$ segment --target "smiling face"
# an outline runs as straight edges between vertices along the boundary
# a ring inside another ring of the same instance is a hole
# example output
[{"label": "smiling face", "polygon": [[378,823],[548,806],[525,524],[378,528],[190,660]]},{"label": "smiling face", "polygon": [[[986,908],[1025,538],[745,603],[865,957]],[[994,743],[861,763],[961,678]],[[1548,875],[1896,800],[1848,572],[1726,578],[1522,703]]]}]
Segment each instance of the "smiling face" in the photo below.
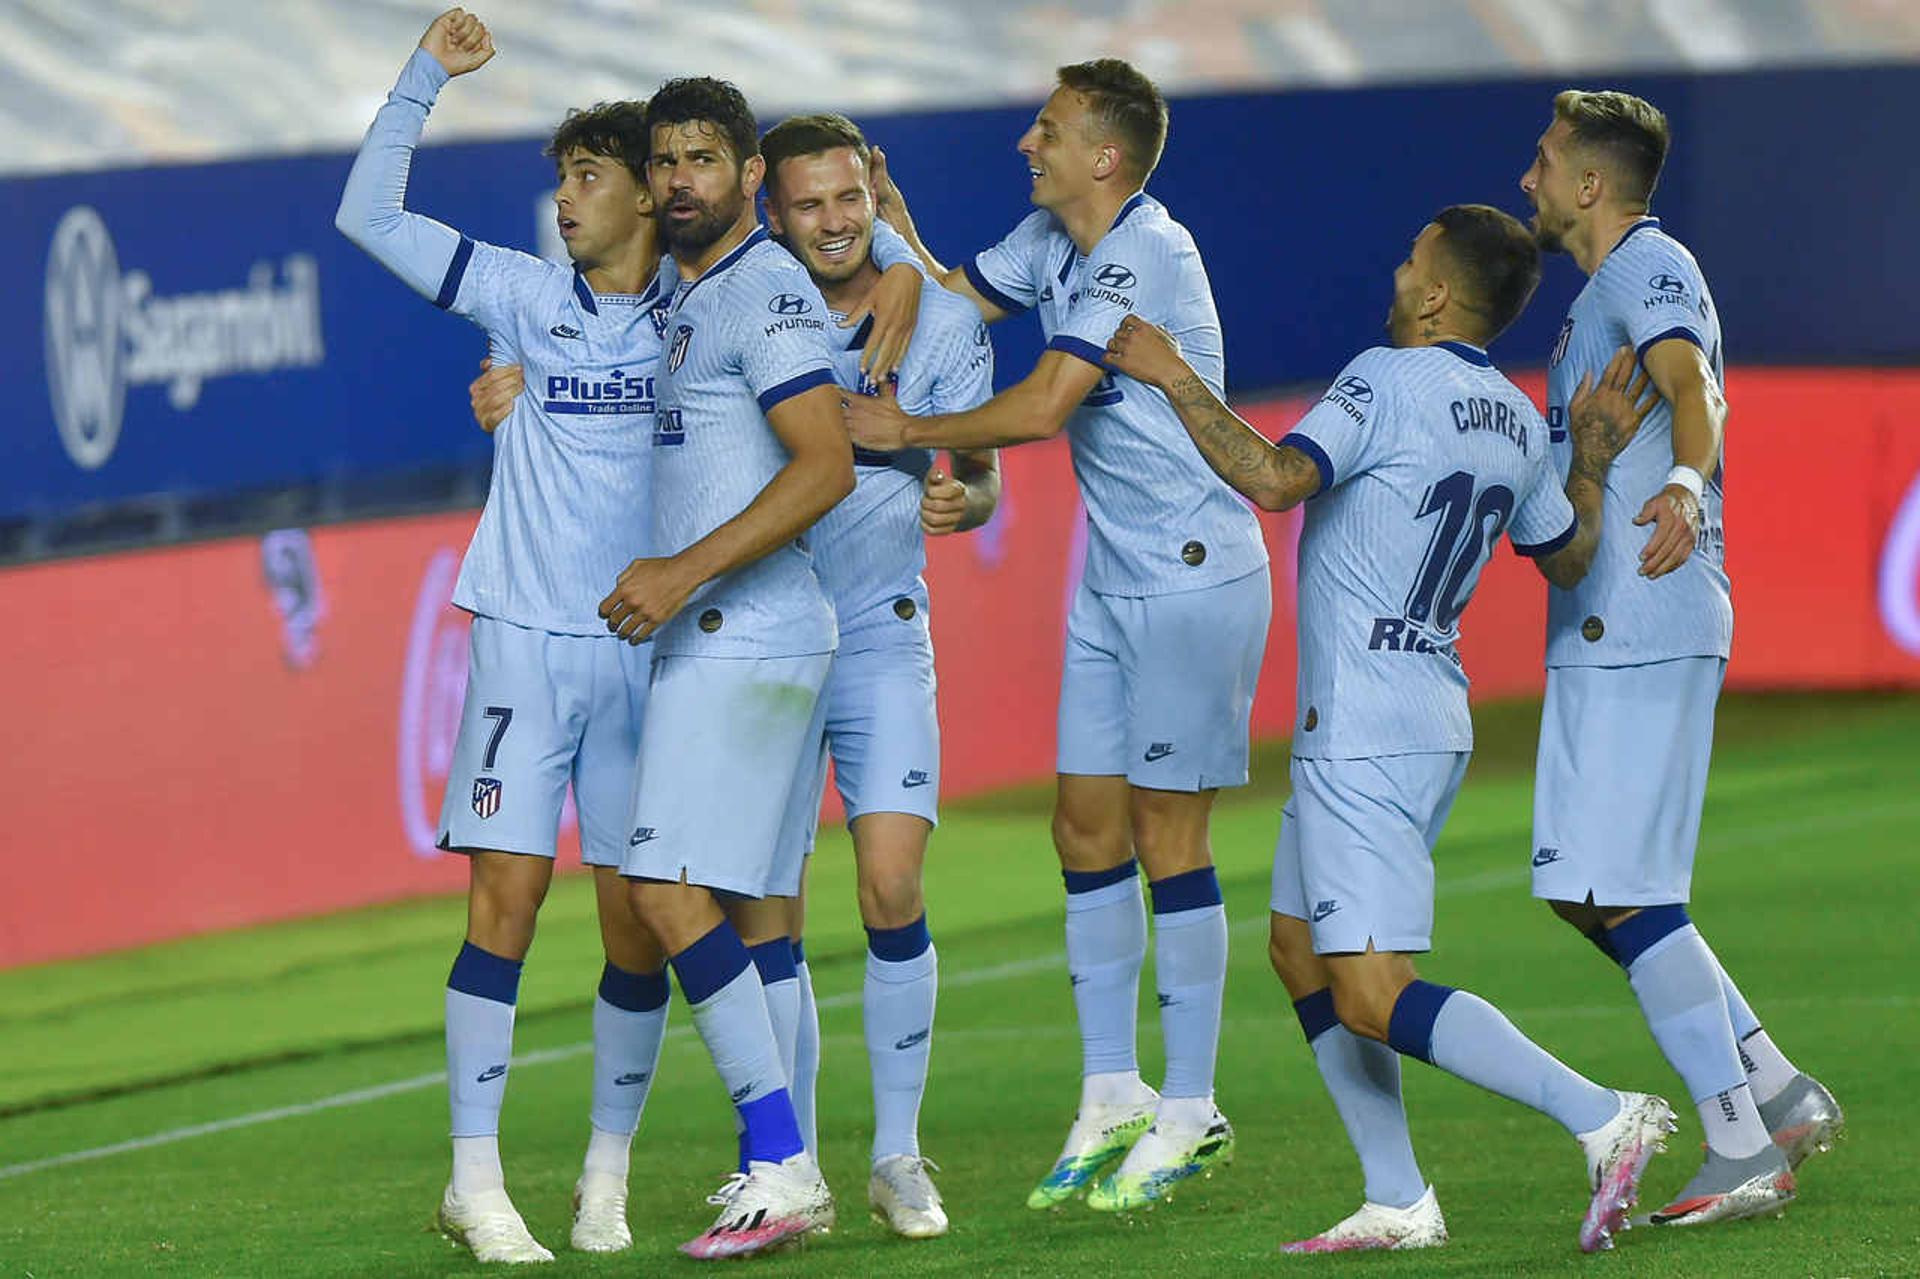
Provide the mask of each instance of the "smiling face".
[{"label": "smiling face", "polygon": [[699,120],[653,127],[648,167],[648,184],[666,250],[684,263],[696,259],[739,222],[759,188],[762,165],[757,155],[740,164],[725,131],[711,122]]},{"label": "smiling face", "polygon": [[1576,225],[1584,174],[1570,124],[1562,118],[1557,117],[1538,141],[1533,162],[1520,179],[1520,186],[1535,209],[1530,225],[1540,249],[1551,252],[1566,251],[1566,235]]},{"label": "smiling face", "polygon": [[854,281],[865,273],[878,274],[870,261],[875,212],[866,166],[853,147],[844,146],[782,160],[768,185],[768,211],[773,230],[782,237],[823,291]]},{"label": "smiling face", "polygon": [[1055,210],[1091,194],[1096,188],[1096,175],[1105,173],[1118,163],[1118,148],[1098,138],[1085,97],[1064,86],[1056,89],[1016,147],[1027,160],[1032,181],[1031,201],[1040,208]]},{"label": "smiling face", "polygon": [[654,211],[649,191],[620,160],[575,146],[560,156],[557,165],[559,185],[555,193],[557,227],[572,260],[584,270],[613,259],[641,230]]}]

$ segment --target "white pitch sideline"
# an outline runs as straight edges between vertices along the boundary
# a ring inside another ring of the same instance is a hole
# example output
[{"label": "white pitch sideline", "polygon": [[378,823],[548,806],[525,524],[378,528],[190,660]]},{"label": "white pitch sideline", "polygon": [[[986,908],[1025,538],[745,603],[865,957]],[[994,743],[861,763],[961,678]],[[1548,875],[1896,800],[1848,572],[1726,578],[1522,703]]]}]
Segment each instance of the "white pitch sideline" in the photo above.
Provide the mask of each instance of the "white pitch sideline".
[{"label": "white pitch sideline", "polygon": [[[389,1097],[446,1086],[444,1069],[298,1103],[171,1129],[124,1141],[0,1167],[0,1181],[28,1174],[164,1146],[183,1141],[385,1099]],[[942,985],[962,987],[1006,980],[1065,965],[1064,952],[1054,953],[942,976]],[[514,1056],[512,1065],[521,1068],[568,1060],[591,1053],[591,1040]],[[829,1009],[858,1005],[862,993],[857,989],[819,998],[818,1008]],[[683,1024],[669,1028],[670,1037],[691,1033],[692,1028]]]}]

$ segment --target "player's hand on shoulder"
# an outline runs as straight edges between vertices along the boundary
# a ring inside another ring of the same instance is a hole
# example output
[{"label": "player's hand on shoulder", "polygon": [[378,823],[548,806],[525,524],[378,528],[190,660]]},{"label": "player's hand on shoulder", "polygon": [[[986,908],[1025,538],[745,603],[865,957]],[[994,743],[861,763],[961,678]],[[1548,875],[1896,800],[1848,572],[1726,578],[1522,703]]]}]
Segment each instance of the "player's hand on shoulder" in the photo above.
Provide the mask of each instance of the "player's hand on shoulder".
[{"label": "player's hand on shoulder", "polygon": [[482,374],[469,385],[470,404],[477,423],[484,431],[491,433],[511,414],[513,403],[524,391],[523,369],[517,365],[493,365],[490,358],[482,361]]},{"label": "player's hand on shoulder", "polygon": [[893,379],[882,379],[878,396],[844,392],[842,401],[847,431],[855,446],[878,452],[894,452],[906,446],[905,434],[910,418],[899,406]]},{"label": "player's hand on shoulder", "polygon": [[1168,331],[1131,313],[1120,321],[1105,350],[1105,364],[1136,380],[1164,390],[1188,370],[1177,341]]},{"label": "player's hand on shoulder", "polygon": [[495,50],[490,32],[480,18],[457,6],[444,12],[429,25],[418,46],[433,55],[450,76],[457,76],[477,69],[493,57]]},{"label": "player's hand on shoulder", "polygon": [[676,557],[635,559],[621,574],[614,589],[599,605],[598,613],[605,620],[609,631],[635,645],[649,638],[678,612],[699,583],[690,576]]},{"label": "player's hand on shoulder", "polygon": [[1568,404],[1568,420],[1576,451],[1582,453],[1597,470],[1604,471],[1634,437],[1645,418],[1661,400],[1646,370],[1639,368],[1633,347],[1620,346],[1595,384],[1590,373],[1583,376]]},{"label": "player's hand on shoulder", "polygon": [[884,271],[865,299],[842,321],[841,328],[856,327],[871,316],[873,325],[861,354],[861,371],[876,382],[898,371],[916,328],[924,277],[910,265],[898,263]]},{"label": "player's hand on shoulder", "polygon": [[920,506],[920,519],[922,530],[929,536],[947,535],[958,531],[966,513],[968,492],[967,486],[936,465],[926,474]]},{"label": "player's hand on shoulder", "polygon": [[1645,503],[1633,522],[1637,526],[1654,525],[1640,556],[1639,574],[1650,579],[1658,578],[1681,567],[1691,555],[1695,547],[1701,519],[1699,501],[1690,490],[1679,484],[1669,484]]}]

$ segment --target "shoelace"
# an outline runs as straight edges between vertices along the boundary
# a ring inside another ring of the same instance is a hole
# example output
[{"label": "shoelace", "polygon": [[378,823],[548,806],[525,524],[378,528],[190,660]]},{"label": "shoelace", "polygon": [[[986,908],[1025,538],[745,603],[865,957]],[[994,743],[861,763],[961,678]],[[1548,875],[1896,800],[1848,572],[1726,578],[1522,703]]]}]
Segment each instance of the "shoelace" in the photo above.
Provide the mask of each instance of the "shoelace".
[{"label": "shoelace", "polygon": [[707,1196],[707,1202],[712,1205],[723,1206],[731,1204],[748,1181],[748,1174],[736,1171],[730,1174],[716,1192]]}]

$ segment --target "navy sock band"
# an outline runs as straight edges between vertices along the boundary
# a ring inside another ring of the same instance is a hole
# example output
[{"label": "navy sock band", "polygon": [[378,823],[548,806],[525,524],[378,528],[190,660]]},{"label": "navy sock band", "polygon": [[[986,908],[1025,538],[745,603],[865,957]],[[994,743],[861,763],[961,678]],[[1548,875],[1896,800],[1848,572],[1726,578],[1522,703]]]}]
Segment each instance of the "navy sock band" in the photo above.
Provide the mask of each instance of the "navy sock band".
[{"label": "navy sock band", "polygon": [[924,914],[910,924],[896,929],[866,929],[869,952],[879,959],[888,962],[902,962],[913,959],[926,952],[931,947],[931,939]]},{"label": "navy sock band", "polygon": [[470,942],[464,942],[450,972],[447,985],[450,989],[510,1006],[515,1005],[523,962],[504,958],[482,949]]},{"label": "navy sock band", "polygon": [[599,997],[612,1006],[632,1012],[649,1012],[661,1007],[668,1001],[669,983],[664,970],[654,973],[638,973],[626,971],[608,962],[604,966],[598,991]]},{"label": "navy sock band", "polygon": [[1646,907],[1608,931],[1609,940],[1622,967],[1627,969],[1649,948],[1667,936],[1691,924],[1684,905],[1669,904]]},{"label": "navy sock band", "polygon": [[791,943],[794,965],[798,966],[806,963],[803,941],[795,938]]},{"label": "navy sock band", "polygon": [[1434,1026],[1443,1005],[1455,989],[1415,979],[1402,991],[1392,1010],[1388,1031],[1388,1043],[1395,1051],[1431,1063],[1431,1051]]},{"label": "navy sock band", "polygon": [[1068,870],[1062,870],[1066,890],[1070,895],[1090,892],[1135,878],[1137,874],[1137,860],[1130,859],[1119,865],[1105,870],[1088,872]]},{"label": "navy sock band", "polygon": [[797,976],[791,941],[785,937],[778,938],[747,948],[753,964],[758,971],[763,986],[793,980]]},{"label": "navy sock band", "polygon": [[689,1005],[701,1004],[747,969],[750,963],[747,950],[733,927],[724,920],[670,960]]},{"label": "navy sock band", "polygon": [[1153,913],[1164,914],[1221,905],[1222,899],[1215,870],[1211,865],[1149,882]]},{"label": "navy sock band", "polygon": [[1292,1003],[1307,1041],[1311,1043],[1338,1023],[1330,987],[1324,987]]},{"label": "navy sock band", "polygon": [[1626,966],[1604,925],[1598,925],[1592,932],[1582,932],[1594,946],[1610,960],[1624,969]]}]

